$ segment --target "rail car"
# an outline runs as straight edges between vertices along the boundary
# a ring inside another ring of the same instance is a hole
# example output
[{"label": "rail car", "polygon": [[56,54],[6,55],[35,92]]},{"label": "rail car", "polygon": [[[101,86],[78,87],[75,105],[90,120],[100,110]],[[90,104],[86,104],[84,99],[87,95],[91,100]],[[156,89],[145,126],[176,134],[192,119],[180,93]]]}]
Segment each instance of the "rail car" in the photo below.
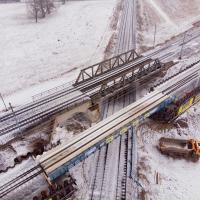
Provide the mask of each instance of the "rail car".
[{"label": "rail car", "polygon": [[199,96],[200,92],[200,66],[198,61],[197,64],[187,66],[184,71],[180,74],[171,79],[166,81],[165,83],[160,86],[156,88],[166,94],[174,96],[174,102],[170,105],[164,108],[150,117],[154,119],[161,121],[167,121],[169,122],[174,120],[179,116],[182,114],[194,104],[198,102],[200,98]]},{"label": "rail car", "polygon": [[174,120],[184,113],[186,111],[195,104],[199,102],[200,100],[200,87],[196,88],[192,91],[184,95],[181,99],[177,99],[170,105],[164,108],[159,112],[156,113],[151,116],[152,119],[155,119],[161,121],[169,122]]},{"label": "rail car", "polygon": [[179,107],[177,115],[180,115],[190,108],[191,106],[199,102],[200,100],[200,94],[199,94],[195,96],[186,101],[186,102]]}]

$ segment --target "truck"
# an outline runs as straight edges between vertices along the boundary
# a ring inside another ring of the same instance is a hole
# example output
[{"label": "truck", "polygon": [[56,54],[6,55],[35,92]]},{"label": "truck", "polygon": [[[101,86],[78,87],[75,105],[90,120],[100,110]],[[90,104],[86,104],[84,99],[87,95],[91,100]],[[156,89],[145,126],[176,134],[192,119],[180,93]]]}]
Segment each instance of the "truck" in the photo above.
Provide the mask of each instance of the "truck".
[{"label": "truck", "polygon": [[195,162],[199,160],[200,154],[200,141],[192,139],[187,139],[169,138],[161,137],[159,141],[158,149],[162,152],[161,153],[175,158],[180,157],[191,160]]}]

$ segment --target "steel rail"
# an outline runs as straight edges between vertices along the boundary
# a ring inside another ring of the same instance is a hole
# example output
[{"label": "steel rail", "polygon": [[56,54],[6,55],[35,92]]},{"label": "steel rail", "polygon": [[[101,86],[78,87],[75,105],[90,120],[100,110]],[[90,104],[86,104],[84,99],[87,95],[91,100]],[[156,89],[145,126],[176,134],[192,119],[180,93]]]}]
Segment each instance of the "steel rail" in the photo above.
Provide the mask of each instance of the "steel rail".
[{"label": "steel rail", "polygon": [[28,174],[32,172],[37,169],[41,168],[40,165],[38,165],[32,168],[20,175],[16,177],[10,181],[5,184],[1,186],[0,185],[0,190],[1,192],[4,188],[5,190],[5,187],[7,187],[14,182],[15,182],[26,176]]},{"label": "steel rail", "polygon": [[[0,198],[1,198],[9,193],[13,191],[17,188],[26,183],[32,179],[36,177],[42,173],[43,171],[42,169],[36,172],[30,176],[29,176],[25,179],[24,179],[19,182],[15,181],[16,182],[15,185],[12,186],[7,188],[8,189],[3,188],[6,190],[0,192]],[[25,174],[24,178],[26,176]]]}]

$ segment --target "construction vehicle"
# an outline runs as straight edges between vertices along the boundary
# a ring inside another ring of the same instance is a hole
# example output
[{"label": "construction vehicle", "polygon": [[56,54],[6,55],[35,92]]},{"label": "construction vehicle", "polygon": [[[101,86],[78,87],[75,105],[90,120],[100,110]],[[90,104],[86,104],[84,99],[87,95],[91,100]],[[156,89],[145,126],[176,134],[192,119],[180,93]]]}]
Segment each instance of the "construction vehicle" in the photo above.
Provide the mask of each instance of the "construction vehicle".
[{"label": "construction vehicle", "polygon": [[198,160],[200,156],[200,141],[189,139],[190,140],[185,139],[167,138],[161,137],[159,141],[159,145],[158,147],[161,152],[162,153],[170,156],[175,158],[178,157],[183,157],[187,159],[189,159],[193,161],[198,161]]}]

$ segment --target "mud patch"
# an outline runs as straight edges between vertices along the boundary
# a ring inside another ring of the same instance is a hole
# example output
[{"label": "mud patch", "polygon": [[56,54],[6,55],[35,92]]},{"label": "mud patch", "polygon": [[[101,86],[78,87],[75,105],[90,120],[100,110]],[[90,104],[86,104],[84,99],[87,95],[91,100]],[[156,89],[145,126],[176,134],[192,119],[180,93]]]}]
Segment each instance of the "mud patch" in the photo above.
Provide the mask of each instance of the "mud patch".
[{"label": "mud patch", "polygon": [[79,134],[87,129],[92,126],[92,121],[89,116],[88,114],[84,113],[80,112],[82,113],[75,113],[72,117],[67,119],[58,125],[58,126],[52,136],[51,141],[51,146],[55,146],[61,143],[63,143],[68,142],[73,139],[75,135]]},{"label": "mud patch", "polygon": [[188,128],[189,126],[188,127],[188,122],[187,118],[183,118],[181,119],[177,119],[174,124],[176,126],[174,127],[183,128]]},{"label": "mud patch", "polygon": [[193,23],[193,26],[196,27],[200,27],[200,21]]},{"label": "mud patch", "polygon": [[[164,123],[159,121],[149,120],[146,122],[147,127],[152,130],[156,132],[167,131],[172,130],[170,129],[174,129],[176,128],[173,124],[169,123]],[[142,127],[142,124],[141,125]]]},{"label": "mud patch", "polygon": [[14,159],[12,158],[15,158],[17,154],[16,153],[12,148],[9,148],[5,149],[6,150],[0,152],[0,171],[2,171],[6,170],[8,166],[13,166],[14,164]]},{"label": "mud patch", "polygon": [[92,123],[90,119],[89,120],[89,116],[85,113],[77,113],[75,114],[70,118],[65,121],[65,122],[60,125],[61,128],[65,128],[68,132],[74,132],[72,133],[77,134],[81,132],[82,132],[90,127]]},{"label": "mud patch", "polygon": [[0,173],[6,172],[7,171],[12,168],[13,168],[18,164],[19,164],[23,161],[28,159],[33,156],[42,155],[45,150],[46,145],[50,142],[40,138],[33,141],[32,140],[30,144],[29,145],[27,141],[22,141],[18,144],[15,144],[7,146],[8,147],[1,151],[0,152]]}]

